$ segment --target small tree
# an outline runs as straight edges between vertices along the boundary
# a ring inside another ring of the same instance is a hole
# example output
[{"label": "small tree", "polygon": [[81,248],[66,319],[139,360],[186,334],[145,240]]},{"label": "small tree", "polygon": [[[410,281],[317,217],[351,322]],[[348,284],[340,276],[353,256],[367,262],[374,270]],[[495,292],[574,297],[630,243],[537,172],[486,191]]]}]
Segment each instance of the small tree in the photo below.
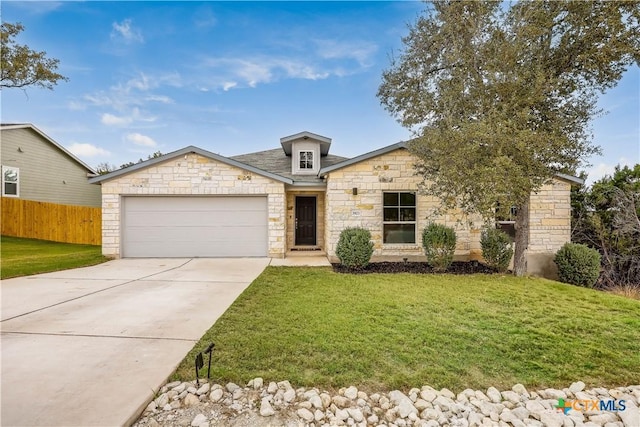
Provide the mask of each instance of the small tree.
[{"label": "small tree", "polygon": [[107,174],[116,170],[117,170],[117,166],[107,163],[109,162],[102,162],[97,165],[95,169],[98,174],[101,175]]},{"label": "small tree", "polygon": [[4,22],[0,25],[0,88],[23,88],[29,86],[37,86],[51,90],[60,81],[65,81],[69,79],[56,72],[60,60],[52,58],[47,58],[45,51],[37,52],[24,45],[20,45],[15,42],[15,37],[25,29],[21,23],[13,24]]},{"label": "small tree", "polygon": [[596,181],[591,187],[572,190],[572,241],[597,249],[602,258],[601,263],[602,271],[597,286],[612,288],[620,286],[640,288],[640,164],[636,164],[633,168],[617,166],[613,174]]},{"label": "small tree", "polygon": [[501,230],[491,227],[486,227],[482,232],[480,241],[482,250],[482,255],[487,265],[501,272],[507,271],[510,262],[513,255],[513,247],[511,239],[508,234]]},{"label": "small tree", "polygon": [[566,243],[556,254],[554,261],[558,268],[558,276],[562,282],[585,287],[593,287],[597,280],[600,272],[600,254],[594,249],[590,248],[585,245],[572,243]]},{"label": "small tree", "polygon": [[371,241],[371,235],[369,231],[363,228],[356,227],[345,228],[341,233],[336,248],[336,255],[344,266],[354,269],[362,269],[368,265],[373,253],[373,244]]},{"label": "small tree", "polygon": [[431,223],[423,231],[422,238],[424,251],[429,265],[437,271],[445,271],[452,263],[456,245],[456,235],[454,229],[441,224]]}]

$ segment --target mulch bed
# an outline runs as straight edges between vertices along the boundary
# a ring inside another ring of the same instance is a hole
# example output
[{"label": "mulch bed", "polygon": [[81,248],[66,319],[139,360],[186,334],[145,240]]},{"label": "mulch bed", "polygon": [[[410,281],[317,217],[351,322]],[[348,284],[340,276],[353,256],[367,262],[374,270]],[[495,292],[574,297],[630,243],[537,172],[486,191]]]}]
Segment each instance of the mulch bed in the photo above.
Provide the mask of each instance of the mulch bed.
[{"label": "mulch bed", "polygon": [[[366,267],[362,269],[353,269],[346,267],[341,264],[337,263],[332,264],[334,271],[339,273],[358,274],[383,273],[406,273],[429,274],[437,273],[425,262],[378,262],[371,263]],[[451,274],[492,274],[497,271],[489,267],[476,261],[466,262],[458,262],[453,263],[444,273]]]}]

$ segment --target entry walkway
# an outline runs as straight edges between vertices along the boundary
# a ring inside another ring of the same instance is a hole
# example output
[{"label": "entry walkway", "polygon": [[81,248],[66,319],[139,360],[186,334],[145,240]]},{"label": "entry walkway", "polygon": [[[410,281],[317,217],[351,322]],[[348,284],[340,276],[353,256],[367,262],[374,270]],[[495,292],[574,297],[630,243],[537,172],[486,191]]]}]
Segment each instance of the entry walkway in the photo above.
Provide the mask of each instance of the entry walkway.
[{"label": "entry walkway", "polygon": [[298,256],[293,255],[283,258],[273,258],[270,263],[271,266],[332,266],[325,255],[314,255],[312,256],[308,255]]}]

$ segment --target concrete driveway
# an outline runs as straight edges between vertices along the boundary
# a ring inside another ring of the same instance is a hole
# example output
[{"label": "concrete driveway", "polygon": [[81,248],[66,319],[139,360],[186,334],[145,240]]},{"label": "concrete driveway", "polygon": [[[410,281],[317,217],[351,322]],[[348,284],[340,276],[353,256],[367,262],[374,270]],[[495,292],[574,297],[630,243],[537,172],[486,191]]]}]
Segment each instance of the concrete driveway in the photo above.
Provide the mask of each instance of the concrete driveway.
[{"label": "concrete driveway", "polygon": [[1,283],[1,401],[0,424],[4,426],[117,426],[130,424],[158,388],[204,333],[269,263],[269,258],[256,259],[121,259],[92,267],[6,280]]}]

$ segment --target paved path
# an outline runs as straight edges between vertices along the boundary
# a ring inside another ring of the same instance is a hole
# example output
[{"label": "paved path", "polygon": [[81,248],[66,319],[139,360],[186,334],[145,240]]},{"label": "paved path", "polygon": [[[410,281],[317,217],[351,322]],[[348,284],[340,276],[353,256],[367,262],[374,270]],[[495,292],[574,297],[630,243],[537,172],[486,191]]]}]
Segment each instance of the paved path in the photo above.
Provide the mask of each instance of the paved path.
[{"label": "paved path", "polygon": [[121,259],[92,267],[6,280],[1,283],[1,401],[0,426],[118,426],[132,423],[148,400],[198,340],[239,295],[268,265],[269,258],[257,259]]}]

